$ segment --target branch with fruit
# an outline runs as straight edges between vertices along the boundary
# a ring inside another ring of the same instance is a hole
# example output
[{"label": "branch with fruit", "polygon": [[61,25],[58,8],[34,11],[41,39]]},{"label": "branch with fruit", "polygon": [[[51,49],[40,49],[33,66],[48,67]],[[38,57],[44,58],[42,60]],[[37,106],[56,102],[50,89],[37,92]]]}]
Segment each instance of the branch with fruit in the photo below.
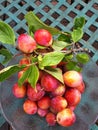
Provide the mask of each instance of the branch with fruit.
[{"label": "branch with fruit", "polygon": [[[18,35],[17,41],[13,30],[10,26],[2,21],[0,21],[0,41],[4,44],[9,44],[19,50],[19,53],[13,56],[10,54],[9,50],[5,49],[0,49],[0,55],[3,55],[5,58],[2,63],[5,64],[10,60],[21,55],[22,57],[18,63],[14,65],[9,66],[5,68],[0,71],[0,82],[2,82],[11,76],[15,73],[18,73],[17,80],[15,84],[13,85],[12,90],[13,94],[18,98],[22,98],[26,97],[26,100],[23,105],[23,110],[28,114],[32,115],[36,113],[40,116],[46,118],[47,123],[51,126],[55,125],[57,121],[57,123],[62,126],[66,127],[71,125],[75,122],[76,118],[74,110],[81,100],[81,96],[85,89],[85,86],[82,75],[82,65],[89,61],[88,49],[80,47],[79,43],[78,41],[82,38],[83,34],[83,27],[85,23],[85,18],[83,17],[77,18],[74,20],[72,32],[64,32],[52,27],[48,26],[41,21],[36,17],[33,12],[30,12],[25,15],[25,18],[28,24],[28,33]],[[16,45],[15,43],[16,40]]]}]

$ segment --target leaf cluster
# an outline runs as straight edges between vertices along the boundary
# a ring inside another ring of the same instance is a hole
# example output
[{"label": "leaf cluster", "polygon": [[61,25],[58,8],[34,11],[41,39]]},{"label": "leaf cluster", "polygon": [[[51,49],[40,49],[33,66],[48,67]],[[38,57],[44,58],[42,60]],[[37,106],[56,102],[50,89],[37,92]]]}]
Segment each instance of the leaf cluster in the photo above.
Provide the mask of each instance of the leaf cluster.
[{"label": "leaf cluster", "polygon": [[[24,82],[26,80],[33,86],[31,87],[35,87],[39,77],[39,70],[42,70],[50,74],[60,81],[62,83],[64,83],[63,80],[62,74],[63,72],[57,65],[62,62],[64,62],[68,64],[66,66],[67,70],[72,70],[81,71],[81,69],[80,65],[83,64],[87,63],[89,61],[89,57],[86,53],[79,51],[79,53],[77,53],[77,50],[76,43],[82,38],[83,34],[83,27],[85,23],[85,18],[83,17],[77,18],[74,20],[73,31],[71,32],[63,32],[53,27],[49,26],[44,23],[32,12],[28,12],[25,16],[25,18],[28,24],[28,31],[29,35],[34,36],[34,32],[39,29],[45,29],[49,31],[53,36],[57,36],[57,39],[54,40],[52,46],[49,48],[48,48],[41,46],[38,45],[37,48],[30,57],[32,62],[31,63],[28,67],[28,68],[24,73],[22,77],[18,80],[18,84],[21,86]],[[1,43],[6,44],[15,45],[15,38],[16,38],[13,30],[10,26],[2,21],[0,21],[0,42],[3,42]],[[23,69],[28,66],[12,65],[14,66],[9,66],[6,68],[0,71],[0,82],[1,82],[8,78],[13,74]],[[2,62],[5,63],[11,59],[12,57],[12,56],[9,51],[5,49],[1,49],[0,51],[0,55],[1,55],[5,56],[5,60]],[[43,53],[43,50],[50,50],[45,53]],[[52,66],[57,66],[57,67],[56,68],[52,68]],[[40,52],[38,51],[36,50],[40,50]]]}]

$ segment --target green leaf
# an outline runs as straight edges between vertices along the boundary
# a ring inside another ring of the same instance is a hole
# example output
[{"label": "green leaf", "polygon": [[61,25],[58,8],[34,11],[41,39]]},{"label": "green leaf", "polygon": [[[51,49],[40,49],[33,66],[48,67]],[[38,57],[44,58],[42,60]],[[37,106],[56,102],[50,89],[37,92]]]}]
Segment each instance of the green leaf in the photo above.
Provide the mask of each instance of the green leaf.
[{"label": "green leaf", "polygon": [[74,42],[74,43],[78,41],[82,38],[83,34],[83,30],[79,28],[75,30],[73,30],[72,35],[72,39]]},{"label": "green leaf", "polygon": [[67,42],[55,40],[53,43],[52,48],[57,51],[59,51],[68,46],[69,45],[71,44],[65,43]]},{"label": "green leaf", "polygon": [[5,80],[15,73],[23,69],[24,68],[26,67],[23,65],[22,66],[16,65],[12,65],[14,66],[9,66],[5,68],[0,71],[0,82],[4,81]]},{"label": "green leaf", "polygon": [[36,65],[31,65],[33,66],[30,66],[31,71],[28,78],[28,81],[34,89],[36,86],[37,80],[38,82],[39,74],[39,70]]},{"label": "green leaf", "polygon": [[73,54],[69,54],[65,55],[64,59],[62,60],[66,62],[67,61],[68,61],[72,60],[73,56]]},{"label": "green leaf", "polygon": [[44,23],[31,11],[29,12],[25,15],[25,18],[30,28],[30,26],[32,26],[32,30],[30,29],[33,33],[37,30],[40,29],[46,29],[47,30],[53,35],[61,34],[62,32],[55,28],[49,26]]},{"label": "green leaf", "polygon": [[38,57],[32,57],[31,60],[32,63],[34,63],[38,62]]},{"label": "green leaf", "polygon": [[69,70],[74,70],[79,72],[83,69],[82,68],[78,66],[76,62],[72,61],[68,62],[66,65],[66,69]]},{"label": "green leaf", "polygon": [[33,26],[29,26],[29,36],[30,34],[33,38],[34,36],[34,34],[33,31],[34,33],[33,28],[34,30]]},{"label": "green leaf", "polygon": [[25,71],[24,72],[22,76],[22,77],[19,78],[18,82],[19,86],[22,86],[23,84],[28,78],[31,72],[31,68],[30,67]]},{"label": "green leaf", "polygon": [[68,35],[62,34],[58,37],[59,42],[60,41],[63,41],[69,43],[71,43],[71,36],[68,32]]},{"label": "green leaf", "polygon": [[5,57],[2,63],[3,64],[7,63],[12,57],[12,54],[6,49],[2,48],[1,50],[0,48],[0,54],[4,56]]},{"label": "green leaf", "polygon": [[50,74],[62,83],[64,84],[62,72],[62,70],[58,68],[55,68],[47,67],[43,70],[46,72]]},{"label": "green leaf", "polygon": [[77,61],[83,64],[87,63],[90,59],[89,55],[86,53],[79,53],[76,55],[76,59],[79,60]]},{"label": "green leaf", "polygon": [[51,66],[56,65],[64,58],[65,54],[60,52],[54,51],[56,52],[51,52],[46,54],[43,58],[41,62],[40,61],[40,66],[44,66],[42,67],[47,66]]},{"label": "green leaf", "polygon": [[15,35],[13,29],[7,24],[2,21],[0,21],[0,42],[8,44],[15,44]]},{"label": "green leaf", "polygon": [[78,17],[80,18],[75,18],[74,23],[74,27],[75,29],[82,28],[83,28],[83,27],[85,23],[85,18],[83,17]]}]

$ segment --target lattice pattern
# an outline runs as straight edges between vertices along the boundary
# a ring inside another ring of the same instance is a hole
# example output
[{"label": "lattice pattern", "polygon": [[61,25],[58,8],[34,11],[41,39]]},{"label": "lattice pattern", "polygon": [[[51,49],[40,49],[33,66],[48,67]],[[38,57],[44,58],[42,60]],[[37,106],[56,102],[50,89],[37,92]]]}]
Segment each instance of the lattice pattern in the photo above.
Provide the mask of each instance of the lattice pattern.
[{"label": "lattice pattern", "polygon": [[[27,30],[26,22],[24,18],[24,15],[29,11],[34,11],[37,16],[48,25],[50,25],[64,31],[69,31],[72,29],[73,25],[73,20],[75,17],[84,16],[86,19],[86,24],[84,28],[84,35],[82,39],[80,42],[81,46],[88,48],[90,50],[90,54],[92,58],[92,60],[98,64],[98,0],[75,0],[77,1],[71,0],[0,0],[0,19],[11,25],[15,31],[17,36],[22,33],[25,33]],[[6,48],[10,48],[11,53],[14,54],[18,51],[8,45],[5,45]],[[2,56],[0,56],[1,61],[2,60]]]},{"label": "lattice pattern", "polygon": [[[57,0],[48,0],[44,1],[40,0],[16,0],[7,0],[7,2],[3,0],[1,0],[0,3],[0,18],[12,26],[16,33],[16,35],[23,33],[25,33],[27,30],[26,22],[24,19],[24,15],[29,11],[34,11],[37,16],[43,21],[47,24],[57,28],[64,31],[69,31],[72,29],[73,23],[73,19],[78,16],[84,16],[86,19],[86,24],[84,28],[84,36],[82,40],[80,42],[82,46],[90,49],[90,54],[93,60],[98,64],[98,41],[97,37],[98,31],[98,1],[96,0],[80,0],[82,1],[78,0],[74,2],[74,0],[61,0],[63,1]],[[17,51],[12,48],[11,47],[11,52],[14,53]],[[7,46],[5,47],[9,48],[9,46]]]}]

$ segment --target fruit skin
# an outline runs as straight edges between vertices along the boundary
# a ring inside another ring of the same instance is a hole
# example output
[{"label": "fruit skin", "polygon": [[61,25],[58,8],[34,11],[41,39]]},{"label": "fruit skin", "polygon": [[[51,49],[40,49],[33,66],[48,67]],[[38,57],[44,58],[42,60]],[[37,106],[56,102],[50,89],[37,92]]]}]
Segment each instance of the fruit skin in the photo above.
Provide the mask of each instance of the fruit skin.
[{"label": "fruit skin", "polygon": [[27,65],[29,65],[31,62],[29,57],[23,57],[21,60],[20,58],[19,65],[25,65],[27,66],[22,70],[26,71],[29,67]]},{"label": "fruit skin", "polygon": [[57,88],[55,90],[51,92],[52,96],[63,96],[65,92],[66,88],[65,85],[59,84]]},{"label": "fruit skin", "polygon": [[44,46],[50,46],[51,45],[53,40],[52,37],[52,36],[49,31],[48,31],[44,29],[41,29],[37,30],[34,34],[34,38],[39,45]]},{"label": "fruit skin", "polygon": [[44,109],[38,108],[37,112],[40,117],[45,117],[46,115],[49,111],[48,109]]},{"label": "fruit skin", "polygon": [[85,85],[83,81],[77,88],[81,93],[84,93],[85,91]]},{"label": "fruit skin", "polygon": [[56,123],[56,118],[55,114],[54,114],[51,112],[49,112],[46,116],[46,120],[49,126],[54,126]]},{"label": "fruit skin", "polygon": [[15,83],[12,88],[12,91],[13,95],[17,98],[22,98],[26,96],[26,87],[24,85],[20,86],[19,87],[18,83]]},{"label": "fruit skin", "polygon": [[52,76],[48,74],[44,74],[41,79],[41,85],[45,90],[46,91],[50,92],[55,90],[57,88],[58,84],[58,80]]},{"label": "fruit skin", "polygon": [[70,87],[78,87],[82,82],[82,76],[79,72],[73,70],[65,72],[63,76],[64,80],[64,83]]},{"label": "fruit skin", "polygon": [[19,50],[20,50],[25,53],[32,53],[36,48],[36,42],[30,35],[26,34],[23,34],[19,35],[17,42],[18,40],[18,46]]},{"label": "fruit skin", "polygon": [[67,106],[67,108],[71,109],[73,112],[76,108],[76,106]]},{"label": "fruit skin", "polygon": [[51,110],[49,111],[55,114],[57,114],[57,112],[54,108],[50,106],[49,110]]},{"label": "fruit skin", "polygon": [[45,96],[41,98],[38,102],[38,104],[39,108],[44,109],[48,109],[50,107],[50,103],[51,101],[49,97],[47,96]]},{"label": "fruit skin", "polygon": [[28,114],[33,115],[37,112],[37,106],[35,102],[28,99],[24,102],[23,106],[23,110]]},{"label": "fruit skin", "polygon": [[30,83],[29,85],[28,83],[27,94],[28,98],[32,101],[37,101],[41,99],[45,94],[45,91],[44,91],[39,83],[36,84],[36,89],[31,87]]},{"label": "fruit skin", "polygon": [[26,57],[23,57],[21,60],[20,58],[19,65],[26,65],[30,64],[30,59]]},{"label": "fruit skin", "polygon": [[51,99],[51,106],[53,109],[54,110],[57,112],[58,112],[66,108],[67,106],[67,100],[63,97],[59,96],[57,96]]},{"label": "fruit skin", "polygon": [[39,76],[38,81],[40,84],[41,80],[41,79],[44,74],[45,73],[41,70],[39,70]]},{"label": "fruit skin", "polygon": [[67,108],[57,113],[56,119],[58,124],[62,126],[67,127],[73,125],[73,124],[76,120],[76,117],[74,113],[71,109]]},{"label": "fruit skin", "polygon": [[19,79],[24,75],[22,74],[26,71],[22,70],[18,72],[18,79]]},{"label": "fruit skin", "polygon": [[[24,71],[24,69],[18,72],[18,79],[20,79],[23,75],[26,70],[26,68]],[[28,83],[28,79],[25,79],[24,83]]]},{"label": "fruit skin", "polygon": [[71,89],[67,89],[64,96],[67,101],[69,106],[74,106],[78,105],[81,99],[81,93],[75,88],[69,88]]}]

